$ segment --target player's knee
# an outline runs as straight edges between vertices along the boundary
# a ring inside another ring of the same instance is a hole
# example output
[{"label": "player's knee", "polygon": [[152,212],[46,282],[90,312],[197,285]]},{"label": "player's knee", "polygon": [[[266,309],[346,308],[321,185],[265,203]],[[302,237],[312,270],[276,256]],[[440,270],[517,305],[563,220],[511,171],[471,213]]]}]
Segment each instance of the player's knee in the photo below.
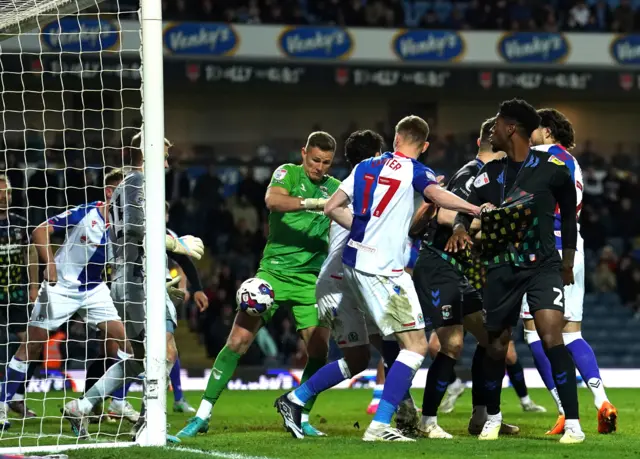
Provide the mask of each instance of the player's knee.
[{"label": "player's knee", "polygon": [[330,330],[323,327],[317,327],[308,338],[306,341],[306,345],[308,357],[321,360],[327,358],[329,350],[329,346]]},{"label": "player's knee", "polygon": [[451,336],[445,341],[441,340],[440,352],[454,359],[459,359],[463,349],[463,335],[459,336]]},{"label": "player's knee", "polygon": [[227,340],[226,345],[230,350],[238,354],[243,355],[245,354],[251,345],[255,337],[254,335],[247,330],[243,329],[237,329],[233,328]]},{"label": "player's knee", "polygon": [[429,345],[426,339],[425,335],[422,330],[418,330],[415,334],[411,332],[413,336],[409,339],[404,342],[404,349],[423,356],[423,357],[428,353]]},{"label": "player's knee", "polygon": [[504,333],[500,335],[489,335],[489,343],[487,347],[487,353],[492,359],[497,360],[505,360],[508,348],[508,338],[506,341],[504,338]]},{"label": "player's knee", "polygon": [[540,337],[542,342],[545,349],[550,349],[556,346],[564,344],[563,337],[561,333],[557,333],[551,330],[547,332],[540,333]]}]

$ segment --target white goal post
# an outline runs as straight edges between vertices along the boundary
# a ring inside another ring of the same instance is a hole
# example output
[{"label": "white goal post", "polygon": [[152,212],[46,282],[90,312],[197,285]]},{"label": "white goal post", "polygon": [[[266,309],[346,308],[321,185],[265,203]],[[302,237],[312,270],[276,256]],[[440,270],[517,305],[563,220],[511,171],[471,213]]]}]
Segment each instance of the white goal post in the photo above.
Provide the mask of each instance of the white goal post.
[{"label": "white goal post", "polygon": [[[48,182],[40,190],[48,200],[50,188],[64,198],[63,208],[69,207],[66,170],[77,170],[79,166],[66,164],[70,150],[82,155],[81,168],[86,176],[109,166],[123,167],[125,155],[120,154],[120,164],[109,163],[106,157],[115,158],[121,150],[128,148],[133,132],[143,128],[145,212],[145,308],[146,312],[144,399],[146,406],[146,425],[138,436],[137,444],[143,446],[164,446],[166,442],[166,395],[165,278],[167,262],[165,248],[165,188],[162,0],[140,0],[140,11],[108,11],[119,37],[103,49],[100,9],[105,0],[0,0],[0,176],[16,170],[25,177],[22,189],[13,191],[24,193],[25,201],[21,211],[28,215],[37,206],[29,202],[33,170],[52,171],[63,177],[55,185]],[[71,438],[69,424],[48,407],[46,392],[43,401],[37,400],[39,422],[17,421],[7,431],[0,430],[0,454],[22,454],[42,451],[53,452],[79,448],[100,448],[136,445],[121,436],[126,427],[103,434],[101,423],[92,430],[97,436],[84,441]],[[44,31],[45,27],[69,18],[76,19],[77,29],[68,33],[80,49],[63,49],[64,26]],[[123,35],[138,34],[139,64],[123,58],[126,51],[131,56],[135,50],[123,48]],[[119,13],[137,14],[140,20],[137,30],[122,30]],[[124,73],[139,73],[137,96],[131,96],[132,88],[124,82]],[[65,385],[63,396],[54,399],[61,405],[83,395],[67,390]],[[55,43],[64,53],[59,53],[51,43],[46,50],[46,34],[59,34]],[[91,150],[103,156],[97,166],[86,157]],[[34,132],[42,141],[42,147],[34,148],[28,140]],[[55,205],[47,201],[46,208],[40,210],[46,221]],[[29,162],[29,151],[35,151],[40,158],[38,167]],[[89,95],[103,105],[101,110],[88,106]],[[23,157],[25,164],[17,166],[8,157]],[[82,47],[83,38],[97,46],[88,50]],[[53,146],[53,138],[62,139],[62,147]],[[74,138],[79,144],[70,147],[68,138]],[[84,192],[88,204],[90,192],[88,185]],[[99,26],[82,28],[91,21]],[[116,147],[107,137],[120,141]],[[91,147],[89,138],[98,139]],[[76,59],[71,64],[64,59]],[[70,101],[81,106],[69,106]]]}]

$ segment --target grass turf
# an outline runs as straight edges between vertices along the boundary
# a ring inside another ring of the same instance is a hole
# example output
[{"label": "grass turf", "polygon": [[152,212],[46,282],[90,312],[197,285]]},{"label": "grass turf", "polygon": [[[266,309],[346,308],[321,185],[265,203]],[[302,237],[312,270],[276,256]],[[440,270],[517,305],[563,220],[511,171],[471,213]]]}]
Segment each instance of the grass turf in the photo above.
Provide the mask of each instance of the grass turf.
[{"label": "grass turf", "polygon": [[[481,442],[465,433],[470,410],[470,394],[464,394],[453,413],[439,416],[440,425],[456,437],[452,440],[422,440],[409,444],[367,444],[360,439],[371,417],[364,413],[372,392],[365,390],[333,390],[320,397],[312,415],[312,423],[327,433],[330,437],[295,440],[283,430],[281,420],[272,405],[279,393],[274,391],[229,391],[224,394],[215,409],[209,433],[184,441],[178,448],[132,448],[75,450],[66,453],[72,459],[191,459],[209,457],[228,459],[282,459],[420,457],[436,454],[439,459],[456,458],[472,455],[477,458],[574,458],[587,459],[640,457],[640,390],[608,390],[611,400],[619,409],[620,422],[618,432],[612,435],[597,435],[596,413],[590,392],[584,388],[580,390],[581,415],[583,428],[587,434],[587,440],[582,445],[561,445],[557,443],[558,437],[547,437],[543,433],[555,423],[556,416],[553,402],[545,390],[531,390],[532,399],[548,408],[548,413],[523,413],[512,389],[503,391],[503,412],[505,421],[521,426],[521,434],[516,437],[505,437],[493,442]],[[67,423],[59,420],[59,408],[62,404],[62,393],[48,393],[46,402],[31,401],[30,406],[41,414],[45,408],[46,418],[14,422],[11,429],[3,433],[0,446],[30,446],[63,443],[75,443]],[[91,425],[91,434],[100,433],[93,441],[113,441],[118,431],[125,433],[129,430],[129,423]],[[169,406],[170,433],[175,434],[184,424],[189,415],[173,413]],[[66,437],[37,437],[40,431],[56,435],[62,429]],[[188,393],[188,399],[196,407],[200,393]],[[417,390],[413,395],[418,401],[423,394]],[[119,439],[124,441],[128,438],[123,435]]]}]

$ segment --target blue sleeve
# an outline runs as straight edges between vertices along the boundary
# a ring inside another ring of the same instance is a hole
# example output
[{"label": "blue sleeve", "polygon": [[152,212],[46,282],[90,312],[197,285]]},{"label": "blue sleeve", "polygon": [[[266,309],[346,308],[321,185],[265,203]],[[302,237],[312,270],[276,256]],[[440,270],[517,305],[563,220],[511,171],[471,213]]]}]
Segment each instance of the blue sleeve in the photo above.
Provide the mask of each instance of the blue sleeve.
[{"label": "blue sleeve", "polygon": [[413,177],[412,184],[415,191],[424,197],[424,191],[428,186],[433,185],[437,185],[437,179],[435,173],[429,168],[421,163],[417,161],[413,161]]},{"label": "blue sleeve", "polygon": [[575,183],[576,178],[575,175],[576,168],[575,164],[575,160],[572,155],[567,152],[562,148],[555,145],[550,147],[548,151],[550,154],[562,161],[566,165],[569,170],[572,179]]},{"label": "blue sleeve", "polygon": [[67,227],[77,225],[87,214],[91,208],[90,205],[83,205],[67,210],[67,211],[53,217],[48,220],[49,226],[50,224],[53,228],[55,234],[65,231]]}]

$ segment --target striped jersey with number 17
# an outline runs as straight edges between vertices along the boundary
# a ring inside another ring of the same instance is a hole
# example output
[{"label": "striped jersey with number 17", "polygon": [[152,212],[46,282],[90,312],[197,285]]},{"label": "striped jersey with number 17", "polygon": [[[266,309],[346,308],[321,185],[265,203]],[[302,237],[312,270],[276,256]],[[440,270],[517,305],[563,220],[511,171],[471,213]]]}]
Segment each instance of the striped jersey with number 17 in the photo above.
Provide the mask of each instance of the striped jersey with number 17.
[{"label": "striped jersey with number 17", "polygon": [[433,171],[418,161],[399,152],[388,152],[379,157],[367,159],[358,164],[347,179],[341,184],[340,189],[347,194],[353,206],[354,216],[348,240],[342,256],[343,264],[365,273],[390,277],[402,275],[405,265],[405,254],[406,240],[411,219],[415,211],[414,190],[422,195],[426,187],[437,183],[436,177]]}]

